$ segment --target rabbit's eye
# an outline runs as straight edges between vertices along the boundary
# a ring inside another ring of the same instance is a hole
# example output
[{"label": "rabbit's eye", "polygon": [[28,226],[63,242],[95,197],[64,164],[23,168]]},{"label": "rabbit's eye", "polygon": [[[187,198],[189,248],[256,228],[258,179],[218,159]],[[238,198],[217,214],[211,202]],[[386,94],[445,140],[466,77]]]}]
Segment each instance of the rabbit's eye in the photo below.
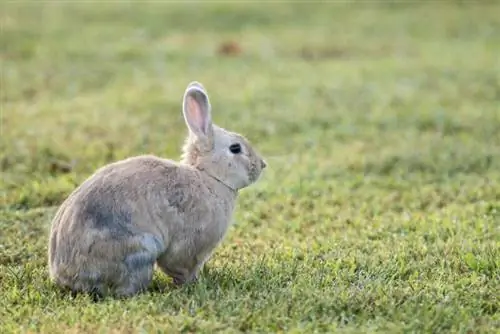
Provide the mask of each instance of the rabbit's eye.
[{"label": "rabbit's eye", "polygon": [[241,153],[241,145],[237,143],[235,144],[233,144],[229,146],[229,148],[230,152],[234,154],[238,154]]}]

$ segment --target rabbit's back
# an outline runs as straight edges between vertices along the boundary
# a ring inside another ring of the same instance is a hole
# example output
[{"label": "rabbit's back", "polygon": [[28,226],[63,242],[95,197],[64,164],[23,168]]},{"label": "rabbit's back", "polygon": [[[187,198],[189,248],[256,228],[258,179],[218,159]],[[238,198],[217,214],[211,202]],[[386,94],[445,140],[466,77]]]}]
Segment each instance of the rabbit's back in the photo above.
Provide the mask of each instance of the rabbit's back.
[{"label": "rabbit's back", "polygon": [[[162,234],[159,230],[162,226],[156,226],[142,216],[146,210],[151,218],[162,214],[165,210],[164,206],[169,204],[164,200],[168,195],[168,178],[175,179],[179,168],[175,163],[152,156],[139,156],[110,164],[98,170],[75,190],[62,205],[60,211],[66,212],[65,216],[55,215],[53,227],[61,233],[73,234],[93,230],[109,234],[116,238],[137,234],[138,230]],[[180,200],[180,205],[185,204]]]}]

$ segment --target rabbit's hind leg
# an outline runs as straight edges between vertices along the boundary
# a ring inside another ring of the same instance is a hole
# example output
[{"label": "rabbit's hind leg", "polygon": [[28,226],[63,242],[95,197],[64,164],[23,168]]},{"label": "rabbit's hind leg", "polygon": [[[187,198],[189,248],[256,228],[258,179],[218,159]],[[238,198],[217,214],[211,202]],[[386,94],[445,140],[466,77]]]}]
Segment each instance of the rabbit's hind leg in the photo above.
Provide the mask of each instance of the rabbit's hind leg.
[{"label": "rabbit's hind leg", "polygon": [[127,297],[145,291],[151,283],[154,269],[154,265],[158,256],[165,249],[163,242],[157,237],[151,234],[144,234],[135,238],[140,247],[134,251],[126,254],[123,265],[124,269],[120,279],[120,283],[115,290],[115,294],[121,297]]},{"label": "rabbit's hind leg", "polygon": [[116,287],[114,292],[115,296],[124,298],[133,296],[140,293],[146,291],[152,281],[154,262],[151,263],[140,268],[128,269],[127,274],[122,281],[119,286]]},{"label": "rabbit's hind leg", "polygon": [[147,256],[143,256],[142,263],[136,253],[131,255],[122,263],[102,263],[101,266],[106,269],[101,270],[102,275],[99,277],[96,273],[88,274],[80,274],[79,280],[74,286],[74,290],[86,292],[99,297],[112,296],[120,298],[126,298],[142,292],[147,289],[152,280],[154,260],[154,256],[150,254],[149,261]]}]

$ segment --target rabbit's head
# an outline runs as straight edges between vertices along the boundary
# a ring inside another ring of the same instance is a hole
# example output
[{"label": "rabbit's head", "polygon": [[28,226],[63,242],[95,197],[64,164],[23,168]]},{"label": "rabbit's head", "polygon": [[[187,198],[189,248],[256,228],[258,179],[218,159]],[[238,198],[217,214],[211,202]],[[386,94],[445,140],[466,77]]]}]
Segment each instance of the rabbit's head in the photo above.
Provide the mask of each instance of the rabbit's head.
[{"label": "rabbit's head", "polygon": [[262,171],[266,166],[266,162],[252,147],[247,139],[241,135],[224,129],[212,124],[211,113],[211,107],[208,95],[204,87],[199,82],[191,82],[186,89],[183,100],[183,114],[189,133],[183,148],[182,162],[195,167],[221,182],[235,191],[244,188],[257,181]]}]

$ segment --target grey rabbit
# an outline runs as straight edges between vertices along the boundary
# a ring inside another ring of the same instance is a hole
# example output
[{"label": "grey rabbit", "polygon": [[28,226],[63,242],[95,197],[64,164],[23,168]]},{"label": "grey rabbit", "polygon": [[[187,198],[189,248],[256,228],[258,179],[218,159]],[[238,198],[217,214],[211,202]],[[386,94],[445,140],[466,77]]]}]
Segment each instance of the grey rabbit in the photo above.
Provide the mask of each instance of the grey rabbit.
[{"label": "grey rabbit", "polygon": [[48,247],[48,261],[50,278],[56,284],[76,292],[93,292],[102,296],[109,295],[128,297],[145,291],[151,283],[155,264],[178,285],[196,281],[201,269],[225,235],[230,223],[239,190],[257,182],[267,163],[252,147],[245,137],[212,124],[211,107],[208,95],[203,85],[196,81],[190,83],[185,90],[182,107],[185,122],[189,131],[183,147],[183,152],[180,163],[150,155],[142,155],[111,163],[99,169],[73,191],[61,205],[53,218]]}]

